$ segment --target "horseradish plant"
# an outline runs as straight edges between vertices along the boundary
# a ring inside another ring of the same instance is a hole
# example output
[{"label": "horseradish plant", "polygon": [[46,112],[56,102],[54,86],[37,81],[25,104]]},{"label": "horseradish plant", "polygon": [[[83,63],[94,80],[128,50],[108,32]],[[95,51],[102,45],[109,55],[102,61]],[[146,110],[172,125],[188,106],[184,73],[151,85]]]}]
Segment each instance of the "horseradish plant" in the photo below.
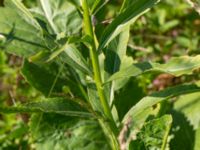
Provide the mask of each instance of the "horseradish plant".
[{"label": "horseradish plant", "polygon": [[164,115],[163,111],[164,107],[154,107],[169,99],[184,94],[191,93],[200,91],[200,89],[196,83],[192,84],[185,84],[169,88],[159,92],[154,93],[139,100],[136,98],[138,93],[130,88],[127,94],[136,95],[131,97],[132,102],[130,103],[130,98],[120,93],[122,88],[133,78],[145,73],[155,72],[166,73],[176,76],[188,74],[192,74],[193,70],[200,67],[200,56],[183,56],[170,59],[167,63],[163,64],[152,62],[135,62],[126,52],[129,39],[130,26],[142,15],[157,4],[160,0],[124,0],[122,5],[116,17],[108,21],[104,25],[106,18],[102,18],[98,15],[107,4],[109,0],[38,0],[35,7],[28,8],[19,0],[4,0],[4,6],[0,8],[0,28],[1,50],[22,57],[24,61],[21,72],[28,83],[44,95],[38,100],[21,105],[10,107],[1,107],[0,112],[7,113],[31,113],[30,126],[31,139],[36,149],[57,149],[104,150],[110,149],[117,150],[134,149],[138,150],[149,149],[159,149],[164,150],[168,145],[169,138],[168,137],[172,121],[171,115]]}]

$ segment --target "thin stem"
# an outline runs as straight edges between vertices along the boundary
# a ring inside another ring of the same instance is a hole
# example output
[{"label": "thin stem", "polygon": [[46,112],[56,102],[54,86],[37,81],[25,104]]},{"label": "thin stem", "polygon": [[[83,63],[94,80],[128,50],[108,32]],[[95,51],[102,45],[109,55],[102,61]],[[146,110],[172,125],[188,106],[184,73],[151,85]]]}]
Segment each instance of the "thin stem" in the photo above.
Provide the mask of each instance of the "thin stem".
[{"label": "thin stem", "polygon": [[109,120],[113,121],[113,117],[110,110],[109,105],[107,101],[103,90],[102,81],[101,77],[99,64],[97,50],[96,52],[95,37],[93,30],[91,18],[89,12],[87,1],[88,0],[81,0],[82,4],[82,6],[84,14],[83,13],[84,17],[85,29],[86,34],[90,36],[92,40],[90,51],[90,55],[92,63],[92,65],[94,73],[94,78],[96,85],[97,89],[100,99],[102,107],[106,116]]},{"label": "thin stem", "polygon": [[88,0],[81,0],[83,12],[84,22],[84,26],[85,32],[92,40],[90,50],[90,56],[92,64],[94,74],[94,78],[97,89],[98,94],[100,99],[101,105],[103,109],[104,114],[106,118],[104,119],[99,119],[99,122],[105,133],[107,137],[109,137],[112,149],[114,150],[118,150],[119,148],[119,146],[117,138],[118,133],[118,129],[113,118],[108,102],[106,99],[106,98],[102,84],[102,80],[101,75],[99,61],[97,51],[97,47],[95,41],[96,38],[94,33],[92,24],[91,17],[88,6],[87,1]]}]

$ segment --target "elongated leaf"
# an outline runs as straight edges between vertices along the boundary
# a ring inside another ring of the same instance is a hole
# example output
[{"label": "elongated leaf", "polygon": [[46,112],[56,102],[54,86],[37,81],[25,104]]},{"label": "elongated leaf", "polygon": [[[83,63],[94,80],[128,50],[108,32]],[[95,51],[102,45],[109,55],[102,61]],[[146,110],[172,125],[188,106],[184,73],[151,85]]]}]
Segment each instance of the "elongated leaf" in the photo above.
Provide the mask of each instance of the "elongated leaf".
[{"label": "elongated leaf", "polygon": [[95,0],[94,5],[93,3],[92,10],[91,9],[92,13],[97,13],[99,9],[100,10],[107,2],[108,4],[109,0]]},{"label": "elongated leaf", "polygon": [[122,31],[124,30],[131,24],[140,16],[146,12],[152,7],[157,4],[160,0],[137,0],[139,1],[134,1],[134,3],[128,8],[123,12],[116,18],[114,20],[105,30],[101,37],[99,48],[100,51],[103,48],[113,39]]},{"label": "elongated leaf", "polygon": [[173,58],[165,64],[160,64],[151,62],[147,62],[134,64],[125,69],[118,72],[109,78],[107,82],[121,78],[128,78],[133,76],[137,76],[143,73],[150,71],[155,71],[167,73],[171,74],[175,76],[180,76],[186,74],[191,74],[194,69],[198,69],[200,66],[200,55],[196,55],[198,56],[191,57],[187,56],[183,56],[175,58]]},{"label": "elongated leaf", "polygon": [[135,149],[133,150],[150,149],[159,149],[163,150],[166,148],[167,138],[171,127],[172,121],[172,117],[169,115],[167,115],[160,118],[149,121],[146,123],[144,125],[140,132],[137,135],[136,140],[132,141],[130,146],[129,147],[130,150]]},{"label": "elongated leaf", "polygon": [[135,106],[133,106],[125,116],[123,120],[124,123],[131,119],[131,124],[134,124],[134,118],[135,118],[140,115],[143,111],[150,108],[154,105],[170,98],[185,94],[192,93],[200,91],[200,87],[196,85],[193,84],[189,85],[185,84],[187,85],[180,85],[175,87],[169,88],[165,90],[158,92],[155,93],[149,96],[145,97],[138,102]]},{"label": "elongated leaf", "polygon": [[[120,70],[121,64],[122,66],[123,59],[126,55],[126,51],[129,38],[129,28],[128,28],[120,34],[112,41],[111,42],[108,46],[106,50],[106,52],[105,57],[106,55],[105,62],[105,79],[103,80],[107,80],[111,75]],[[110,86],[110,90],[106,91],[108,92],[108,98],[111,105],[114,98],[114,93],[115,85],[114,81],[113,81]]]},{"label": "elongated leaf", "polygon": [[7,113],[25,113],[23,112],[30,113],[34,112],[41,113],[39,112],[49,113],[53,113],[60,114],[68,116],[72,116],[87,117],[91,117],[92,115],[84,108],[83,108],[78,104],[70,99],[60,98],[49,98],[41,101],[31,102],[23,105],[11,107],[2,107],[0,108],[0,112]]}]

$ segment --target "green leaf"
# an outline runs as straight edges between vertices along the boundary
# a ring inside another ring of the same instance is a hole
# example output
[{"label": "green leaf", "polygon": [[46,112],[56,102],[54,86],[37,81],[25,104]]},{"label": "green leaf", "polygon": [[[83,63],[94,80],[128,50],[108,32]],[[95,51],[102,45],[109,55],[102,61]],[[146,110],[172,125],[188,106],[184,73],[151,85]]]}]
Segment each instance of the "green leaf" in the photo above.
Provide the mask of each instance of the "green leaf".
[{"label": "green leaf", "polygon": [[27,23],[32,26],[40,32],[42,33],[42,29],[39,24],[33,16],[29,11],[23,4],[21,1],[22,0],[5,0],[4,5],[5,3],[5,6],[10,8],[18,13],[21,18],[27,22],[25,23]]},{"label": "green leaf", "polygon": [[138,1],[134,1],[134,3],[128,8],[120,14],[114,20],[105,30],[101,37],[100,43],[99,46],[99,50],[101,50],[112,40],[121,32],[125,30],[129,25],[136,21],[137,18],[146,12],[152,7],[157,4],[160,0],[136,0]]},{"label": "green leaf", "polygon": [[195,133],[195,139],[194,150],[199,150],[200,148],[200,128],[198,128]]},{"label": "green leaf", "polygon": [[84,108],[80,106],[77,102],[73,101],[73,99],[65,98],[48,98],[43,100],[34,102],[30,102],[26,104],[18,106],[8,107],[2,107],[0,108],[0,112],[7,113],[25,113],[23,112],[31,113],[35,112],[40,113],[42,112],[47,113],[54,113],[69,116],[88,117],[92,117],[92,115]]},{"label": "green leaf", "polygon": [[83,56],[75,46],[71,44],[66,44],[63,49],[64,51],[61,55],[61,59],[70,66],[75,69],[78,69],[83,72],[89,75],[92,75],[91,68],[90,70],[89,66]]},{"label": "green leaf", "polygon": [[195,135],[193,128],[189,123],[187,120],[187,119],[182,113],[175,110],[173,110],[169,113],[171,113],[173,117],[173,122],[171,132],[171,138],[169,145],[170,143],[170,149],[173,150],[177,150],[181,149],[186,150],[194,150],[194,133]]},{"label": "green leaf", "polygon": [[180,112],[184,114],[187,119],[193,127],[195,129],[197,129],[199,127],[200,123],[200,115],[199,117],[200,112],[199,107],[200,109],[200,101],[199,96],[200,98],[200,92],[198,92],[196,93],[189,94],[182,96],[180,96],[176,101],[174,104],[174,108],[175,110]]},{"label": "green leaf", "polygon": [[120,90],[115,93],[115,100],[114,102],[115,106],[116,106],[120,121],[122,120],[124,116],[132,106],[136,104],[141,98],[145,96],[145,93],[144,93],[142,88],[138,86],[139,82],[135,78],[134,81],[131,81],[127,84]]},{"label": "green leaf", "polygon": [[200,91],[200,87],[194,84],[184,84],[186,85],[181,85],[170,88],[168,88],[162,91],[154,93],[149,96],[147,96],[142,99],[134,106],[133,106],[125,116],[123,120],[124,125],[127,122],[132,122],[129,124],[134,124],[135,118],[137,118],[137,116],[141,115],[143,111],[150,108],[156,104],[173,97],[179,96],[180,95],[192,93]]},{"label": "green leaf", "polygon": [[[34,9],[31,9],[31,10],[34,15],[42,20],[47,23],[47,25],[49,32],[57,35],[58,36],[57,38],[67,35],[74,34],[78,33],[80,31],[82,24],[81,25],[82,20],[76,8],[73,4],[74,4],[78,3],[77,2],[73,0],[74,1],[58,0],[39,0],[39,6],[41,6]],[[71,2],[73,3],[72,5]]]},{"label": "green leaf", "polygon": [[139,132],[136,137],[136,140],[132,141],[129,147],[130,150],[135,149],[133,150],[150,149],[156,149],[165,150],[168,136],[171,127],[172,121],[172,117],[169,115],[167,115],[160,118],[149,121],[146,123],[145,123],[143,127]]},{"label": "green leaf", "polygon": [[[107,144],[104,134],[99,126],[97,121],[93,120],[79,120],[72,118],[58,115],[46,114],[38,114],[33,116],[32,116],[30,125],[31,133],[33,137],[35,145],[37,150],[42,150],[46,149],[51,150],[73,150],[71,149],[78,150],[110,150],[109,146]],[[56,117],[56,122],[55,120]]]},{"label": "green leaf", "polygon": [[[57,63],[43,64],[45,65],[29,63],[28,61],[25,61],[22,69],[22,73],[25,79],[28,83],[46,96],[51,96],[51,94],[62,93],[63,91],[63,89],[61,89],[65,86],[68,86],[73,93],[77,96],[80,96],[80,91],[78,87],[76,82],[72,80],[72,76],[71,78],[68,78],[70,75],[67,75],[67,72],[62,65],[56,64]],[[61,74],[62,70],[63,71],[63,68],[66,74],[62,75]]]},{"label": "green leaf", "polygon": [[106,82],[109,82],[118,79],[123,78],[127,78],[140,75],[141,74],[146,72],[153,71],[162,72],[171,74],[175,76],[180,76],[186,74],[192,74],[193,70],[198,69],[200,66],[200,55],[198,55],[193,57],[187,56],[176,57],[169,60],[166,64],[162,64],[150,62],[137,63],[130,66],[116,73],[109,78]]},{"label": "green leaf", "polygon": [[[15,54],[22,57],[28,57],[35,54],[40,51],[47,50],[48,50],[48,45],[45,44],[47,43],[44,43],[43,36],[40,29],[38,29],[37,24],[36,26],[33,20],[33,24],[29,23],[27,23],[27,21],[22,18],[23,17],[16,12],[20,10],[17,10],[6,7],[1,7],[0,10],[0,34],[4,36],[5,37],[5,41],[1,46],[1,48],[7,52]],[[32,16],[31,19],[33,19]]]},{"label": "green leaf", "polygon": [[93,14],[96,14],[105,4],[109,2],[109,0],[95,0],[95,3],[94,1],[91,9],[91,10]]},{"label": "green leaf", "polygon": [[100,101],[97,90],[96,85],[93,83],[91,83],[87,85],[88,98],[89,98],[90,103],[95,111],[99,113],[102,113],[103,115],[103,111]]},{"label": "green leaf", "polygon": [[[111,42],[108,46],[105,53],[105,64],[104,62],[105,68],[105,75],[104,80],[107,80],[111,75],[120,70],[120,68],[123,64],[122,65],[123,59],[126,55],[126,51],[129,38],[129,26],[126,30],[121,33],[114,39]],[[115,83],[114,81],[109,85],[110,89],[108,94],[108,99],[111,105],[114,99],[114,90],[116,89],[115,87]]]}]

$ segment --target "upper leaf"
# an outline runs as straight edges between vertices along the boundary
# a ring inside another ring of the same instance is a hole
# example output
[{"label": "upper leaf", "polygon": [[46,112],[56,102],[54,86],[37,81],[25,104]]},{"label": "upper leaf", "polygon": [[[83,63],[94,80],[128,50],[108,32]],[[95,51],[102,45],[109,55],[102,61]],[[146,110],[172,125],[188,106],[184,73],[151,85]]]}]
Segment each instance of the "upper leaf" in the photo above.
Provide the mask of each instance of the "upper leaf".
[{"label": "upper leaf", "polygon": [[140,16],[146,12],[152,7],[157,4],[160,0],[137,0],[139,1],[134,1],[134,3],[124,11],[120,14],[114,20],[105,30],[101,37],[100,43],[99,46],[99,50],[103,49],[109,42],[117,36],[120,32],[124,30],[131,24]]},{"label": "upper leaf", "polygon": [[[105,63],[104,61],[105,68],[104,66],[105,73],[104,80],[107,80],[111,75],[120,70],[121,66],[123,66],[123,59],[126,55],[126,51],[129,38],[129,28],[126,29],[126,30],[120,33],[117,37],[112,40],[106,49],[105,56]],[[108,92],[108,99],[111,104],[114,98],[114,95],[115,85],[114,81],[113,81],[108,89],[107,94]]]},{"label": "upper leaf", "polygon": [[31,9],[31,13],[32,11],[34,15],[42,20],[47,23],[47,26],[50,33],[55,34],[59,37],[60,36],[73,34],[78,33],[82,25],[81,22],[82,20],[75,6],[70,3],[71,2],[73,2],[75,5],[77,2],[73,0],[74,1],[58,0],[39,0],[39,7],[35,8],[36,9]]}]

